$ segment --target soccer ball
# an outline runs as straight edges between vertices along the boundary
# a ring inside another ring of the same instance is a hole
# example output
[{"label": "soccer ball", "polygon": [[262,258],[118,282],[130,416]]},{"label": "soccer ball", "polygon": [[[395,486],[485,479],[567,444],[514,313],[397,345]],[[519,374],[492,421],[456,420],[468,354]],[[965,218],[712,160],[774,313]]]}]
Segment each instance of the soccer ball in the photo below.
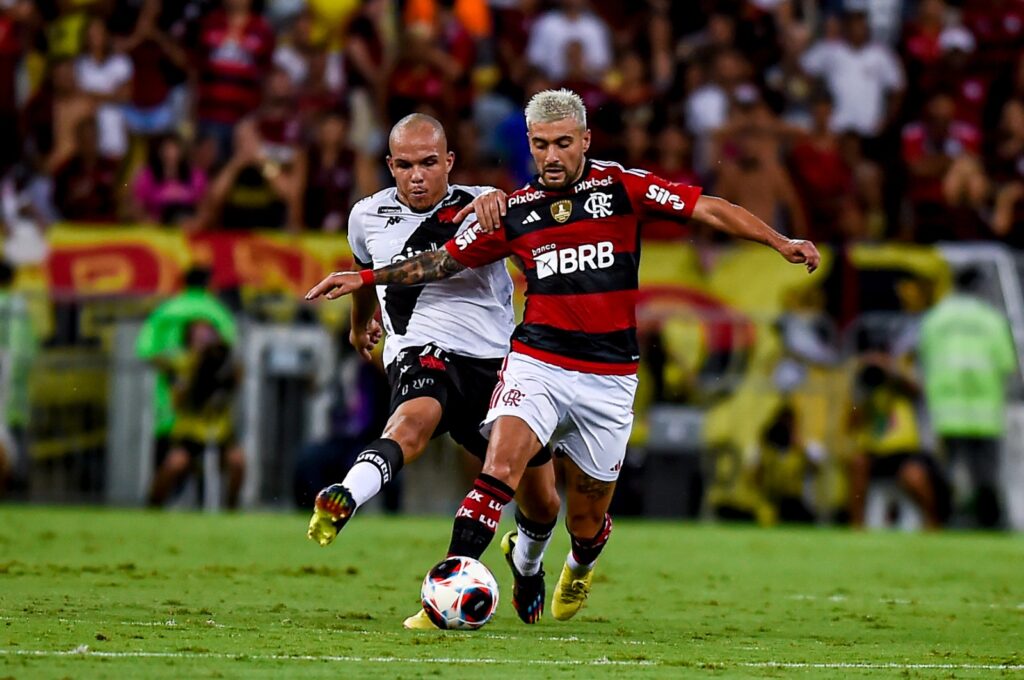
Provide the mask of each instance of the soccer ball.
[{"label": "soccer ball", "polygon": [[434,566],[425,576],[421,590],[421,598],[424,611],[435,625],[443,629],[472,630],[480,628],[492,618],[498,603],[498,587],[494,575],[482,562],[471,558],[455,556],[446,559]]}]

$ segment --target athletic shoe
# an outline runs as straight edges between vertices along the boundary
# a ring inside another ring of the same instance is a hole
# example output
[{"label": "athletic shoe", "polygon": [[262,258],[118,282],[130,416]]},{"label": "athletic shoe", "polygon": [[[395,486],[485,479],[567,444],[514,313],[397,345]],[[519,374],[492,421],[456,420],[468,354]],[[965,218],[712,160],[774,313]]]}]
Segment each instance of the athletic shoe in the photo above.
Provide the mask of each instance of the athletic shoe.
[{"label": "athletic shoe", "polygon": [[314,512],[309,523],[307,537],[323,546],[329,545],[351,517],[356,509],[356,504],[348,490],[340,484],[333,484],[320,491],[316,498]]},{"label": "athletic shoe", "polygon": [[513,555],[517,534],[513,532],[507,532],[501,540],[501,549],[512,572],[514,579],[512,598],[512,603],[520,619],[527,624],[534,624],[541,619],[544,607],[545,597],[545,585],[543,568],[536,575],[526,576],[521,575],[514,564]]},{"label": "athletic shoe", "polygon": [[561,572],[552,600],[552,614],[555,619],[562,621],[570,619],[583,607],[591,589],[593,574],[593,569],[582,575],[576,575],[566,563]]},{"label": "athletic shoe", "polygon": [[402,626],[406,629],[417,630],[436,630],[439,628],[430,619],[422,607],[417,613],[405,619]]}]

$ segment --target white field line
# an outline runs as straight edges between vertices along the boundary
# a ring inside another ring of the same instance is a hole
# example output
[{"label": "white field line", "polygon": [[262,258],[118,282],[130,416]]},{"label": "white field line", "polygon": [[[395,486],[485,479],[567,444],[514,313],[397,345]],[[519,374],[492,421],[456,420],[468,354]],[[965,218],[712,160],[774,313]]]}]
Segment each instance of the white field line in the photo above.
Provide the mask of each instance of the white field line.
[{"label": "white field line", "polygon": [[446,657],[427,657],[409,658],[385,656],[311,655],[264,654],[237,654],[206,652],[158,652],[136,651],[120,652],[91,650],[84,644],[71,651],[44,650],[20,650],[0,649],[0,656],[55,657],[91,657],[116,659],[139,658],[210,659],[272,661],[332,662],[389,664],[394,663],[460,665],[500,665],[571,666],[653,666],[656,662],[644,660],[612,660],[604,657],[586,660],[528,659],[468,658]]},{"label": "white field line", "polygon": [[[407,658],[388,656],[309,655],[259,654],[237,654],[206,652],[155,652],[137,651],[119,652],[90,650],[85,644],[67,651],[45,650],[22,650],[0,649],[0,656],[49,657],[89,657],[119,659],[137,658],[212,659],[270,661],[331,662],[389,664],[395,663],[461,665],[520,665],[577,667],[582,666],[661,666],[661,662],[646,660],[613,660],[606,658],[583,660],[532,659],[527,660],[484,658],[430,657]],[[848,669],[871,670],[949,670],[1024,671],[1024,664],[980,664],[869,662],[826,662],[818,663],[766,661],[762,662],[704,662],[708,666],[774,669]]]}]

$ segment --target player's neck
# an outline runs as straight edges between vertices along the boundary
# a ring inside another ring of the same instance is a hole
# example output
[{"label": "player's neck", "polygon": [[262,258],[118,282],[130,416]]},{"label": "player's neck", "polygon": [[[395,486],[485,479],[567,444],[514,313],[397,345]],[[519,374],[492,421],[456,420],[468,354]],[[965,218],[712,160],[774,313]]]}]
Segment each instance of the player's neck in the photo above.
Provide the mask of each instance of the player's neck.
[{"label": "player's neck", "polygon": [[413,206],[407,198],[401,191],[396,189],[396,197],[399,202],[413,212],[422,214],[431,212],[447,197],[450,192],[450,185],[445,183],[443,190],[434,201],[433,200],[427,208],[417,208]]}]

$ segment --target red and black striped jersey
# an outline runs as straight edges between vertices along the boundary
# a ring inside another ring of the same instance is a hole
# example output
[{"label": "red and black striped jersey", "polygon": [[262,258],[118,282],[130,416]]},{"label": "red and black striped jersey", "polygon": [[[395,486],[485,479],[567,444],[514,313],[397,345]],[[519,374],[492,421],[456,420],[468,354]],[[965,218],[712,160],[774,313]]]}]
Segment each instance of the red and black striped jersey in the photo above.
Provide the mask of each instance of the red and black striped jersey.
[{"label": "red and black striped jersey", "polygon": [[525,317],[512,336],[512,350],[567,369],[598,374],[625,375],[636,373],[639,358],[635,311],[640,255],[640,229],[644,221],[655,218],[685,220],[691,216],[701,188],[673,183],[642,170],[626,169],[615,163],[588,160],[580,179],[566,188],[555,190],[533,182],[509,196],[503,228],[486,235],[477,228],[463,232],[444,246],[456,261],[468,267],[478,267],[515,255],[524,265],[527,284]]}]

